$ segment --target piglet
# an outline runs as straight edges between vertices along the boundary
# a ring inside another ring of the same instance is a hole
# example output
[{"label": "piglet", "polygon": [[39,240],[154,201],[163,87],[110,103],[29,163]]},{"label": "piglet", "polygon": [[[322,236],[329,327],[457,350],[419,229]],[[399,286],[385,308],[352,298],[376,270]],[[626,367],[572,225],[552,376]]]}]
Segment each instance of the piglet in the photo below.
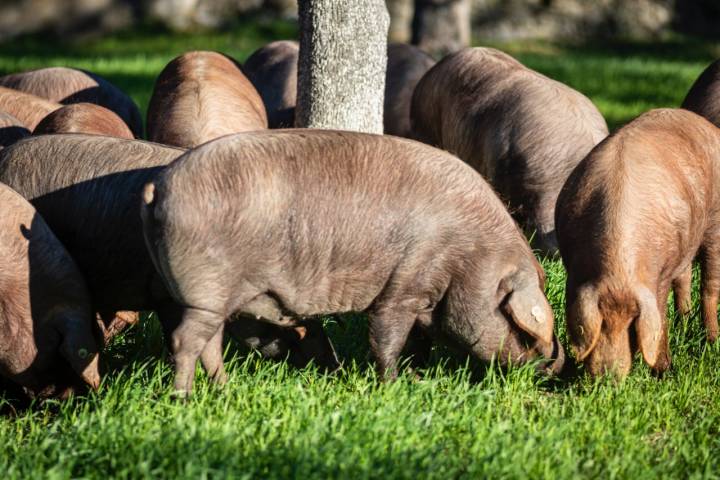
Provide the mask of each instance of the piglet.
[{"label": "piglet", "polygon": [[93,103],[104,107],[116,113],[130,127],[135,137],[141,137],[143,132],[142,117],[138,108],[130,97],[109,81],[98,75],[87,71],[65,67],[49,67],[6,75],[0,78],[0,86],[6,87],[32,94],[51,101],[67,105],[78,103]]},{"label": "piglet", "polygon": [[0,256],[2,260],[0,271],[0,365],[0,374],[23,388],[29,395],[38,397],[65,396],[81,381],[96,389],[100,381],[97,344],[93,336],[90,302],[83,278],[67,252],[32,206],[18,194],[7,186],[0,184]]},{"label": "piglet", "polygon": [[559,197],[556,209],[556,223],[561,255],[567,271],[566,312],[568,330],[577,359],[584,362],[592,375],[600,375],[608,371],[622,378],[630,372],[633,352],[639,348],[646,363],[659,373],[671,366],[667,332],[666,307],[670,287],[674,288],[676,306],[685,313],[690,309],[691,267],[696,253],[701,252],[703,317],[709,340],[715,340],[718,332],[717,306],[720,287],[720,130],[702,117],[685,110],[659,109],[642,115],[603,141],[573,171]]},{"label": "piglet", "polygon": [[[445,152],[414,142],[393,137],[357,133],[299,129],[248,133],[227,136],[185,153],[145,187],[141,211],[147,247],[170,293],[185,308],[172,340],[176,363],[175,389],[182,394],[190,393],[197,359],[220,335],[225,319],[236,313],[280,326],[304,325],[322,315],[354,311],[370,313],[370,343],[380,374],[389,379],[396,377],[398,358],[414,326],[484,360],[498,359],[501,364],[527,361],[559,353],[553,333],[553,313],[543,293],[544,274],[519,229],[487,183],[463,162]],[[216,370],[222,371],[222,357],[217,357]]]},{"label": "piglet", "polygon": [[70,133],[82,133],[111,136],[121,138],[134,139],[133,135],[128,126],[113,112],[103,107],[88,103],[78,103],[65,106],[51,113],[42,120],[34,130],[33,134]]},{"label": "piglet", "polygon": [[505,53],[489,48],[468,48],[444,58],[423,77],[414,91],[411,109],[412,125],[416,138],[454,153],[482,174],[510,206],[517,220],[534,236],[535,246],[545,253],[556,253],[557,245],[554,224],[554,210],[557,196],[569,174],[591,149],[608,134],[604,119],[589,99],[569,87],[533,71]]},{"label": "piglet", "polygon": [[147,119],[148,137],[152,141],[169,145],[191,148],[223,135],[267,128],[268,122],[262,99],[253,86],[233,60],[217,52],[194,51],[183,54],[171,61],[162,71],[156,82],[149,106]]},{"label": "piglet", "polygon": [[30,131],[18,120],[10,114],[0,111],[0,149],[1,149],[10,145],[25,137],[30,135]]}]

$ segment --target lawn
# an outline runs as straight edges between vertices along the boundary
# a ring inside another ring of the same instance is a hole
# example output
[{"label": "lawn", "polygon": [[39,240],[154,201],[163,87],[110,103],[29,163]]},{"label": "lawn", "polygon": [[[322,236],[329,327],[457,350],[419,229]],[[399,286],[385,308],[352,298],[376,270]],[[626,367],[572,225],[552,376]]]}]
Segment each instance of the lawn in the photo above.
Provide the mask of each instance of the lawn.
[{"label": "lawn", "polygon": [[[620,383],[608,379],[592,380],[582,376],[561,382],[535,377],[528,366],[505,371],[492,367],[485,369],[454,359],[439,348],[419,378],[408,373],[392,384],[379,384],[368,356],[365,322],[360,314],[326,322],[345,368],[335,376],[324,376],[313,369],[295,370],[285,364],[268,362],[228,344],[226,359],[231,381],[222,390],[211,386],[199,373],[194,396],[186,404],[170,398],[172,372],[165,359],[158,324],[151,316],[114,343],[104,357],[108,373],[98,393],[63,403],[50,402],[0,417],[0,470],[8,478],[101,478],[114,477],[183,478],[232,477],[279,478],[337,477],[438,478],[466,477],[559,478],[718,477],[720,467],[720,346],[706,344],[699,321],[696,277],[693,315],[687,319],[676,318],[671,306],[673,369],[660,380],[637,360],[632,376]],[[585,46],[532,42],[497,44],[533,68],[583,91],[597,104],[613,129],[653,106],[677,106],[701,69],[720,54],[719,46],[682,38],[654,44],[625,43]],[[67,44],[32,36],[0,46],[0,73],[52,65],[70,65],[95,71],[125,89],[145,110],[156,75],[173,56],[187,49],[218,49],[243,61],[254,49],[272,39],[295,37],[294,25],[254,19],[217,34],[174,35],[149,27],[100,39]],[[564,272],[560,262],[543,260],[548,276],[547,294],[555,310],[558,333],[564,341]]]}]

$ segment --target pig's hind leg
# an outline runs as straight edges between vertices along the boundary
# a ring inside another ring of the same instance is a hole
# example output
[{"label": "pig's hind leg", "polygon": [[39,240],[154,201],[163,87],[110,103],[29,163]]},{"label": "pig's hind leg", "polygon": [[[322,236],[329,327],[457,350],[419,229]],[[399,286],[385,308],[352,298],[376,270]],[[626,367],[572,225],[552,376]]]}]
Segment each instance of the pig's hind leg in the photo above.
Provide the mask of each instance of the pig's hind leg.
[{"label": "pig's hind leg", "polygon": [[224,385],[227,381],[227,375],[224,368],[223,349],[223,336],[224,328],[222,325],[213,337],[209,341],[200,355],[201,364],[208,375],[215,384],[220,385]]},{"label": "pig's hind leg", "polygon": [[[222,329],[225,319],[223,315],[207,310],[192,308],[185,308],[179,325],[172,334],[172,344],[176,369],[175,382],[175,390],[178,395],[184,397],[189,395],[191,391],[195,372],[195,367],[198,359],[212,340],[217,340],[218,333],[222,342]],[[217,353],[216,344],[209,352]]]}]

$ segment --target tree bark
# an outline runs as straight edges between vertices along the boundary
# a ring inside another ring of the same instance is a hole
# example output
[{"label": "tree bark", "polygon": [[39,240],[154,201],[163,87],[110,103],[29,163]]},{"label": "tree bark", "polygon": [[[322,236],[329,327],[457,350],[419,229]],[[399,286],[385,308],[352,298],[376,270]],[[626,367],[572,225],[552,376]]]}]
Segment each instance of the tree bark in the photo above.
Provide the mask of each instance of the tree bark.
[{"label": "tree bark", "polygon": [[295,120],[297,127],[326,128],[383,133],[383,108],[387,55],[386,48],[389,18],[384,0],[299,0],[300,47],[298,70],[298,97]]},{"label": "tree bark", "polygon": [[470,0],[415,0],[415,10],[413,20],[413,36],[412,43],[434,56],[442,56],[457,51],[470,45],[471,27]]}]

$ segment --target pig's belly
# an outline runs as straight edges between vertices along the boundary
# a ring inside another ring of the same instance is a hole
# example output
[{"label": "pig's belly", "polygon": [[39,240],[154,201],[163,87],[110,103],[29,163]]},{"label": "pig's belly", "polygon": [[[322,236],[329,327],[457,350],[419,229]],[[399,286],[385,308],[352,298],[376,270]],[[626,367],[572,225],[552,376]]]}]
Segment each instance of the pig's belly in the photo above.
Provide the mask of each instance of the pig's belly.
[{"label": "pig's belly", "polygon": [[316,276],[303,285],[294,285],[285,291],[277,289],[277,296],[282,303],[283,310],[299,317],[325,314],[351,312],[361,312],[367,310],[382,293],[388,282],[390,274],[351,271],[341,272],[335,271],[328,275]]}]

